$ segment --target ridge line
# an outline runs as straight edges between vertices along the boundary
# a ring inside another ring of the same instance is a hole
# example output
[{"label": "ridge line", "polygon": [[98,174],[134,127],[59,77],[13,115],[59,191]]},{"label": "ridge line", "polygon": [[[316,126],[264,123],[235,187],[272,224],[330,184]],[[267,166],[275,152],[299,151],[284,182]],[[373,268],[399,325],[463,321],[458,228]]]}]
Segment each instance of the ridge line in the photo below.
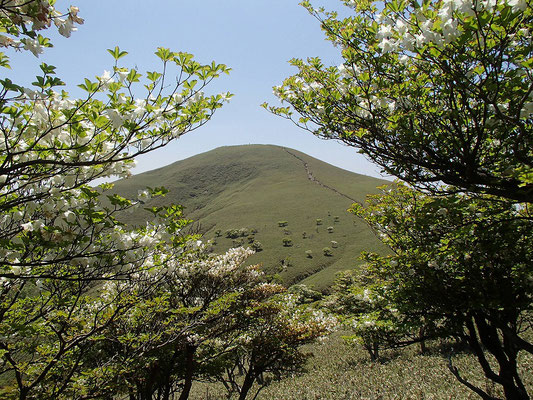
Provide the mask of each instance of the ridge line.
[{"label": "ridge line", "polygon": [[323,183],[315,177],[309,167],[308,163],[303,159],[297,155],[288,150],[287,148],[283,147],[284,150],[289,154],[301,162],[302,162],[307,174],[308,180],[316,184],[334,192],[339,195],[348,199],[354,203],[360,204],[360,202],[349,196],[341,192],[334,188]]}]

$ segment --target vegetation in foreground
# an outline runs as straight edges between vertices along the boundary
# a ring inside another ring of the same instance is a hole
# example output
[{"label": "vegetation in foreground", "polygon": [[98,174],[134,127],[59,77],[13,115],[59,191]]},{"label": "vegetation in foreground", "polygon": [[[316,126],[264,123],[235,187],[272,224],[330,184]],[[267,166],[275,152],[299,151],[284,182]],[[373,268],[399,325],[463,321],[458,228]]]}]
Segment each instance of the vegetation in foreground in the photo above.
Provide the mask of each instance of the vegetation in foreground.
[{"label": "vegetation in foreground", "polygon": [[[501,397],[502,393],[495,384],[485,378],[471,354],[456,349],[449,343],[436,341],[429,343],[425,354],[421,354],[418,345],[401,349],[384,351],[378,361],[372,361],[363,346],[347,344],[342,337],[350,332],[337,332],[322,342],[307,346],[303,349],[315,354],[307,363],[305,373],[290,377],[280,382],[273,382],[259,393],[258,399],[267,400],[273,399],[296,400],[354,400],[358,399],[371,400],[407,399],[412,400],[430,399],[435,400],[466,399],[478,399],[477,395],[462,385],[458,385],[455,378],[448,369],[449,356],[453,354],[453,363],[463,370],[468,378],[494,396]],[[191,396],[193,400],[223,399],[225,392],[222,385],[204,383],[196,386]],[[523,353],[520,363],[527,388],[533,388],[533,356]]]},{"label": "vegetation in foreground", "polygon": [[[356,16],[338,21],[337,14],[314,9],[307,0],[302,4],[321,21],[329,39],[341,47],[344,64],[338,67],[325,68],[318,59],[293,61],[300,71],[275,92],[291,106],[271,110],[290,119],[298,112],[297,123],[323,137],[340,139],[356,147],[391,174],[411,184],[400,184],[369,200],[367,208],[353,207],[380,235],[394,255],[366,253],[364,274],[353,275],[317,308],[308,307],[307,299],[271,281],[255,267],[242,264],[249,252],[241,247],[218,256],[206,253],[195,235],[182,233],[190,221],[183,218],[180,206],[148,207],[152,220],[142,227],[126,226],[115,217],[146,204],[148,197],[166,194],[165,188],[141,190],[136,201],[109,194],[107,204],[100,200],[110,185],[89,186],[96,177],[127,175],[135,157],[153,150],[208,121],[230,94],[205,95],[201,89],[228,69],[222,65],[197,63],[190,55],[161,48],[155,53],[162,63],[161,72],[147,72],[141,88],[139,71],[117,65],[127,53],[117,48],[108,51],[116,61],[113,70],[80,85],[88,94],[85,100],[73,100],[54,89],[62,84],[51,65],[41,64],[42,73],[29,89],[2,79],[2,152],[0,156],[1,259],[0,286],[0,375],[6,378],[1,395],[13,399],[74,399],[128,397],[135,400],[189,398],[194,381],[215,379],[243,400],[253,388],[298,372],[308,357],[301,348],[324,335],[338,321],[355,331],[350,339],[362,344],[372,361],[399,360],[399,370],[392,362],[368,366],[392,366],[383,382],[371,376],[372,384],[353,385],[383,391],[399,376],[401,397],[424,396],[405,374],[417,358],[406,351],[410,366],[383,350],[417,342],[426,348],[431,339],[454,340],[472,353],[452,353],[449,371],[468,391],[484,399],[529,400],[533,346],[531,338],[533,236],[531,206],[533,187],[532,119],[533,7],[525,0],[443,0],[438,2],[345,0]],[[62,15],[54,8],[54,0],[1,3],[2,46],[38,54],[51,43],[37,32],[54,25],[67,38],[81,20],[75,6]],[[324,257],[333,257],[337,239],[321,249]],[[173,65],[178,79],[170,87],[164,77]],[[315,223],[332,235],[336,228],[318,217]],[[292,248],[296,241],[285,236],[281,247]],[[8,67],[9,57],[0,52],[0,65]],[[478,379],[469,362],[489,380]],[[365,368],[355,355],[354,371]],[[277,227],[288,230],[288,221],[280,220]],[[144,96],[134,98],[137,87]],[[346,381],[334,387],[346,388]]]},{"label": "vegetation in foreground", "polygon": [[[392,257],[375,254],[364,254],[372,277],[361,289],[370,306],[363,313],[366,317],[358,322],[366,347],[376,357],[380,342],[414,335],[416,340],[438,336],[458,337],[468,343],[486,377],[502,388],[504,398],[530,400],[518,361],[519,353],[533,354],[533,345],[525,335],[531,328],[530,318],[533,296],[530,280],[533,272],[533,216],[531,212],[533,197],[533,82],[531,71],[533,48],[531,37],[533,10],[531,2],[523,0],[496,0],[388,1],[345,0],[345,5],[353,9],[352,15],[342,18],[336,13],[313,7],[309,0],[301,4],[319,20],[328,40],[340,50],[343,61],[340,66],[327,66],[318,58],[292,59],[297,72],[273,90],[287,106],[266,108],[323,138],[340,140],[355,148],[404,183],[369,200],[367,209],[354,208],[379,234],[392,251]],[[485,400],[499,398],[464,377],[459,369],[451,368],[456,380]],[[381,307],[372,309],[377,302]]]}]

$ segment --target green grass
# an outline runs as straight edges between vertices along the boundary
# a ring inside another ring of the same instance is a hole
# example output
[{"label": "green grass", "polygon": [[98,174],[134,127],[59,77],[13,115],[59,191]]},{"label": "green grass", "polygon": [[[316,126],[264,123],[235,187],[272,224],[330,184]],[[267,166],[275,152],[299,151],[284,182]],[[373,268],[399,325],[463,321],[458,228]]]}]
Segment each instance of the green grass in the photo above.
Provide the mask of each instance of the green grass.
[{"label": "green grass", "polygon": [[[171,191],[163,201],[184,204],[187,216],[196,221],[194,228],[203,233],[206,239],[214,239],[216,230],[224,232],[229,229],[256,228],[255,239],[263,244],[263,250],[252,257],[250,262],[262,264],[267,273],[279,273],[288,285],[300,281],[321,290],[325,289],[333,282],[336,272],[353,268],[360,264],[359,256],[361,251],[386,251],[381,243],[363,221],[347,212],[353,201],[363,201],[366,195],[376,191],[376,187],[382,185],[385,181],[357,174],[337,168],[294,150],[268,145],[248,145],[223,147],[116,183],[115,191],[128,196],[136,196],[138,190],[146,187],[165,186]],[[221,252],[234,245],[232,239],[217,238],[213,251]],[[331,246],[331,240],[338,243],[331,257],[323,257],[322,248]],[[128,221],[132,223],[144,223],[145,214],[128,215]],[[283,245],[283,238],[291,238],[293,245],[289,247]],[[321,182],[324,187],[309,179],[308,172]],[[287,221],[286,234],[283,227],[278,227],[278,221]],[[312,250],[313,258],[307,257],[306,250]],[[329,226],[334,226],[333,234],[326,231]],[[322,219],[322,225],[316,226],[316,219]],[[303,239],[303,232],[307,232],[307,238]]]},{"label": "green grass", "polygon": [[[266,400],[282,399],[287,400],[379,400],[393,399],[406,400],[425,400],[478,399],[479,397],[459,383],[448,370],[447,347],[440,347],[437,342],[430,345],[428,354],[421,355],[416,346],[394,351],[384,351],[380,362],[371,362],[366,352],[361,347],[346,345],[337,332],[321,344],[314,344],[306,348],[315,355],[308,361],[306,373],[273,383],[261,392],[257,399]],[[453,357],[454,365],[458,367],[463,375],[493,395],[502,396],[501,392],[494,385],[484,378],[474,357],[467,353],[461,353]],[[225,394],[223,387],[213,384],[195,383],[192,400],[222,399]],[[522,352],[520,362],[524,384],[533,392],[533,357]]]}]

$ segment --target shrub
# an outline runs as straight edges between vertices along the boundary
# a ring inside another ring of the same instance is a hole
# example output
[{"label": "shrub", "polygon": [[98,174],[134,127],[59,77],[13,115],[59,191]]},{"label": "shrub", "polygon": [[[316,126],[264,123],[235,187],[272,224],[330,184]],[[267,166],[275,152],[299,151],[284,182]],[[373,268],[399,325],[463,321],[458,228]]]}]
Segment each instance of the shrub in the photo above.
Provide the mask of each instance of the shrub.
[{"label": "shrub", "polygon": [[309,258],[313,258],[313,254],[311,250],[306,250],[305,253],[308,259]]},{"label": "shrub", "polygon": [[324,257],[325,256],[329,257],[333,255],[333,253],[331,249],[332,248],[326,247],[324,247],[323,250]]},{"label": "shrub", "polygon": [[278,226],[281,227],[286,227],[288,225],[288,221],[278,221]]},{"label": "shrub", "polygon": [[333,248],[337,248],[338,246],[338,242],[336,241],[331,241],[331,247]]},{"label": "shrub", "polygon": [[316,225],[322,225],[322,219],[316,219]]},{"label": "shrub", "polygon": [[293,245],[292,240],[291,238],[283,238],[282,243],[283,241],[283,246],[287,247],[291,247]]},{"label": "shrub", "polygon": [[228,238],[238,238],[239,236],[239,231],[235,229],[230,229],[225,232],[225,237]]},{"label": "shrub", "polygon": [[331,226],[327,227],[328,234],[329,233],[333,233],[334,231],[334,230],[333,226]]},{"label": "shrub", "polygon": [[255,252],[259,252],[263,250],[263,248],[262,243],[258,241],[254,241],[251,245],[251,247]]},{"label": "shrub", "polygon": [[239,229],[231,229],[226,231],[225,234],[226,238],[230,238],[234,239],[242,237],[248,236],[249,232],[247,228],[241,228]]},{"label": "shrub", "polygon": [[244,244],[244,240],[242,238],[240,239],[234,239],[232,242],[233,247],[240,247]]}]

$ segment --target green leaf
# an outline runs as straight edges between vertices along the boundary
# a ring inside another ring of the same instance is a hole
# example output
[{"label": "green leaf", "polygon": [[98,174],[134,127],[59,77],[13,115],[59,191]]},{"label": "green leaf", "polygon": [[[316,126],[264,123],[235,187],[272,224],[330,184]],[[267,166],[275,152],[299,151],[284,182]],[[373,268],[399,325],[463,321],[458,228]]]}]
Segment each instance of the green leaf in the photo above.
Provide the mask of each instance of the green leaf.
[{"label": "green leaf", "polygon": [[90,93],[93,93],[97,91],[99,86],[98,83],[94,82],[91,82],[89,79],[85,78],[85,80],[84,84],[81,84],[77,86]]},{"label": "green leaf", "polygon": [[172,60],[172,58],[176,55],[167,48],[159,47],[155,53],[155,55],[159,57],[164,62]]},{"label": "green leaf", "polygon": [[113,49],[107,49],[107,50],[113,57],[116,61],[128,54],[128,52],[124,51],[120,51],[119,47],[117,46]]},{"label": "green leaf", "polygon": [[162,75],[161,73],[154,71],[152,72],[147,72],[147,77],[150,81],[154,82],[158,80]]}]

